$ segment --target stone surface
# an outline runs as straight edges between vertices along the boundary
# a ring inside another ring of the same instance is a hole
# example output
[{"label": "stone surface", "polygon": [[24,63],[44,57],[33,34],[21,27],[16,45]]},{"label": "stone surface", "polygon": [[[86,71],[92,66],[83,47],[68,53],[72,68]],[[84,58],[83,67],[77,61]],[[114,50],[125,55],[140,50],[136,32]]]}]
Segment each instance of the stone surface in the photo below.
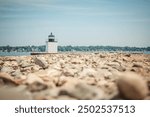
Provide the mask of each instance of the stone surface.
[{"label": "stone surface", "polygon": [[33,65],[27,61],[22,61],[20,64],[22,68],[29,67]]},{"label": "stone surface", "polygon": [[7,87],[6,89],[6,87],[2,88],[0,88],[0,100],[31,100],[32,98],[32,97],[31,93],[20,86],[16,87],[10,88]]},{"label": "stone surface", "polygon": [[18,84],[14,79],[13,77],[6,73],[0,72],[0,77],[1,83],[9,85],[17,85]]},{"label": "stone surface", "polygon": [[130,72],[125,72],[127,73],[120,73],[116,76],[118,77],[117,82],[119,90],[123,97],[127,99],[135,99],[140,100],[138,99],[143,99],[147,96],[148,92],[148,88],[146,83],[142,78],[142,77],[134,73]]},{"label": "stone surface", "polygon": [[3,66],[1,70],[1,72],[10,73],[14,70],[10,67],[4,66]]},{"label": "stone surface", "polygon": [[142,64],[140,63],[134,63],[132,67],[138,67],[142,68]]},{"label": "stone surface", "polygon": [[96,99],[104,99],[104,92],[101,90],[93,86],[91,86],[85,83],[80,81],[81,82],[72,81],[68,81],[62,89],[60,90],[59,95],[68,95],[68,96],[83,100]]},{"label": "stone surface", "polygon": [[48,64],[45,59],[44,57],[37,57],[34,59],[35,63],[36,64],[40,66],[44,69],[48,68]]},{"label": "stone surface", "polygon": [[[47,99],[49,100],[56,99],[90,99],[150,99],[150,54],[139,54],[135,53],[133,54],[129,53],[111,52],[94,52],[96,53],[88,52],[69,52],[67,53],[63,53],[42,55],[24,56],[0,57],[0,89],[4,97],[2,98],[11,99]],[[27,92],[30,96],[25,96],[21,97],[22,93],[24,93]],[[7,90],[11,95],[6,95]],[[15,97],[11,94],[13,93],[16,95]]]},{"label": "stone surface", "polygon": [[44,90],[48,88],[49,87],[45,84],[40,82],[34,82],[28,86],[29,91],[33,92],[38,91]]},{"label": "stone surface", "polygon": [[43,83],[43,80],[35,74],[31,73],[27,75],[27,80],[24,82],[27,84],[32,84],[36,82]]}]

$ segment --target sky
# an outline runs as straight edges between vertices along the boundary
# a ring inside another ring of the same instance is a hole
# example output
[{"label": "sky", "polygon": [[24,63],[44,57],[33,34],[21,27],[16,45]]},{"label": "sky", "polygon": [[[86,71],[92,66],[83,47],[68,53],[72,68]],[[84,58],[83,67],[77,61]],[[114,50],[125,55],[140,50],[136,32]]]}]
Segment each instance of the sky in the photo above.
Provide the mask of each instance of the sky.
[{"label": "sky", "polygon": [[10,45],[11,46],[41,45],[45,45],[46,40],[48,39],[48,36],[52,31],[58,41],[58,45],[65,46],[65,45],[80,46],[99,45],[108,46],[106,45],[115,46],[146,47],[150,46],[150,0],[0,0],[0,46]]}]

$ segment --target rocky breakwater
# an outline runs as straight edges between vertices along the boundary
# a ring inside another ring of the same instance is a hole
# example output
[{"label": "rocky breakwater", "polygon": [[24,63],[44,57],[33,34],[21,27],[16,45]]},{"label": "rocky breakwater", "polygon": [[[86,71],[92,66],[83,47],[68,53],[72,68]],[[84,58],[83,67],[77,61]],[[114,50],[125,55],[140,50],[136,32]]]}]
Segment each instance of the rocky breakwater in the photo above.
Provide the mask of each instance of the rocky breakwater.
[{"label": "rocky breakwater", "polygon": [[59,54],[41,55],[13,57],[0,57],[0,99],[41,99],[70,99],[90,99],[88,100],[97,99],[150,99],[150,55],[140,54],[114,53],[61,53]]}]

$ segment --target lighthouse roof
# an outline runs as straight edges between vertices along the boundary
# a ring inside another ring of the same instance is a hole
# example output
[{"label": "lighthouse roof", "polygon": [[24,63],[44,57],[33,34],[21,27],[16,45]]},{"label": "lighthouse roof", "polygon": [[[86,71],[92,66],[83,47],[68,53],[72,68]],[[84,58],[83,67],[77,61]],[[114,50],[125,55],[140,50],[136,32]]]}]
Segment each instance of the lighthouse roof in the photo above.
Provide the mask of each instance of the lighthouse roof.
[{"label": "lighthouse roof", "polygon": [[51,31],[51,34],[47,37],[55,37],[52,33]]}]

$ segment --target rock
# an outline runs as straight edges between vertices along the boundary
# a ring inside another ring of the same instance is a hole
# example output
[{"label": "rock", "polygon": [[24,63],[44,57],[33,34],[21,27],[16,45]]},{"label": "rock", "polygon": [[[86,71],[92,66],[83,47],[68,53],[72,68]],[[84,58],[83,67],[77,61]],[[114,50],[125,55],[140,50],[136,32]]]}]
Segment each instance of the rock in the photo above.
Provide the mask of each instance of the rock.
[{"label": "rock", "polygon": [[120,64],[116,62],[110,62],[108,63],[105,64],[112,67],[114,67],[120,66]]},{"label": "rock", "polygon": [[142,64],[138,63],[134,63],[132,67],[137,67],[142,68]]},{"label": "rock", "polygon": [[131,54],[125,54],[126,57],[131,57]]},{"label": "rock", "polygon": [[16,79],[17,78],[21,77],[22,73],[21,74],[20,69],[17,69],[16,71],[12,73],[12,77],[13,75]]},{"label": "rock", "polygon": [[75,100],[75,98],[68,96],[63,95],[56,98],[58,100]]},{"label": "rock", "polygon": [[27,79],[27,76],[26,75],[22,75],[17,78],[19,81],[19,79],[23,81]]},{"label": "rock", "polygon": [[34,63],[38,65],[44,69],[48,68],[48,64],[45,59],[44,57],[37,57],[33,60],[36,62]]},{"label": "rock", "polygon": [[26,88],[20,88],[23,86],[17,86],[19,87],[15,87],[11,88],[13,87],[9,88],[9,87],[0,88],[0,100],[27,100],[27,99],[31,100],[32,98],[31,93],[28,91],[24,89]]},{"label": "rock", "polygon": [[35,72],[39,71],[41,67],[38,65],[33,65],[35,66],[31,67],[31,69],[34,73]]},{"label": "rock", "polygon": [[13,77],[6,73],[0,72],[0,80],[3,80],[0,82],[7,85],[11,85],[16,86],[18,84],[14,79]]},{"label": "rock", "polygon": [[18,63],[15,61],[11,61],[11,66],[16,67],[18,66]]},{"label": "rock", "polygon": [[97,85],[99,87],[105,92],[105,99],[115,99],[117,96],[118,98],[119,92],[117,85],[115,83],[104,80],[102,80],[98,82]]},{"label": "rock", "polygon": [[100,67],[102,68],[100,69],[109,69],[109,66],[104,65]]},{"label": "rock", "polygon": [[127,62],[129,60],[125,57],[124,57],[121,59],[125,62]]},{"label": "rock", "polygon": [[84,68],[82,72],[80,74],[80,78],[91,77],[95,77],[97,73],[96,70],[95,70],[91,68]]},{"label": "rock", "polygon": [[142,78],[142,77],[134,73],[130,72],[126,72],[124,73],[118,73],[117,76],[117,82],[118,88],[122,96],[126,99],[135,99],[140,100],[138,99],[143,99],[147,96],[148,92],[148,88],[146,83]]},{"label": "rock", "polygon": [[29,84],[33,84],[35,82],[44,83],[42,79],[35,74],[31,73],[27,75],[27,79],[26,79],[25,83],[31,85]]},{"label": "rock", "polygon": [[22,68],[33,66],[33,64],[32,66],[29,62],[25,61],[23,61],[20,63]]},{"label": "rock", "polygon": [[77,70],[75,69],[64,69],[63,73],[66,77],[70,77],[68,76],[73,77],[74,77],[74,76],[77,72]]},{"label": "rock", "polygon": [[32,92],[39,91],[47,89],[48,86],[42,83],[38,82],[34,82],[28,86],[28,89]]},{"label": "rock", "polygon": [[150,100],[150,96],[148,96],[143,99],[145,100]]},{"label": "rock", "polygon": [[106,69],[99,69],[97,74],[96,77],[96,78],[101,79],[105,78],[106,80],[109,79],[111,78],[109,77],[113,74],[111,72]]},{"label": "rock", "polygon": [[53,78],[57,77],[57,78],[61,76],[62,72],[61,74],[61,71],[54,69],[48,68],[50,69],[45,70],[47,71],[47,75],[51,78]]},{"label": "rock", "polygon": [[13,72],[13,69],[10,67],[3,66],[1,70],[1,72],[9,73]]},{"label": "rock", "polygon": [[53,89],[49,89],[43,90],[39,92],[33,92],[33,99],[39,100],[44,99],[56,99],[58,97],[59,89],[57,88]]},{"label": "rock", "polygon": [[66,85],[62,87],[59,93],[60,97],[62,95],[67,95],[71,97],[73,97],[77,99],[85,100],[90,99],[104,99],[104,93],[103,91],[99,89],[94,86],[87,85],[86,83],[79,81],[81,82],[77,82],[72,80],[73,81],[68,81],[68,82],[64,84]]},{"label": "rock", "polygon": [[68,80],[70,78],[64,77],[66,76],[62,76],[60,77],[59,77],[57,81],[55,81],[56,86],[61,86],[65,84]]},{"label": "rock", "polygon": [[1,59],[0,61],[0,65],[3,65],[4,63]]},{"label": "rock", "polygon": [[121,72],[126,71],[126,68],[122,66],[117,66],[113,67],[113,68]]},{"label": "rock", "polygon": [[82,62],[78,59],[72,59],[71,62],[73,64],[81,64]]},{"label": "rock", "polygon": [[107,56],[100,54],[99,57],[101,58],[105,58]]},{"label": "rock", "polygon": [[16,57],[14,56],[15,57],[10,56],[12,57],[7,57],[6,56],[5,61],[16,61]]},{"label": "rock", "polygon": [[96,85],[97,83],[96,79],[92,77],[86,77],[85,80],[86,83],[90,85]]}]

